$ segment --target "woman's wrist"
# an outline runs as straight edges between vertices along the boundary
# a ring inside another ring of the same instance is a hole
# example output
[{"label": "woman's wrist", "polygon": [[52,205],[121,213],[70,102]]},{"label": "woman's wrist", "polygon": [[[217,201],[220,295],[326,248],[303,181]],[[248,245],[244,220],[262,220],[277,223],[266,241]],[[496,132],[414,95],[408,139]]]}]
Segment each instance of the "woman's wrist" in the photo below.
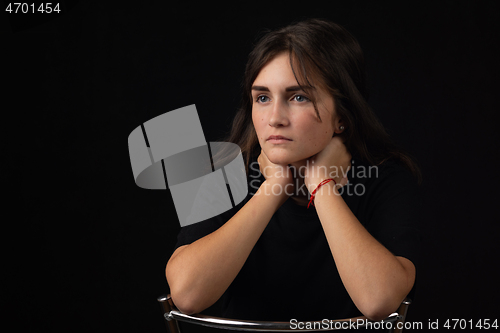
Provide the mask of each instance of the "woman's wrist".
[{"label": "woman's wrist", "polygon": [[313,196],[312,201],[313,202],[315,206],[319,203],[320,204],[325,198],[332,197],[340,197],[340,192],[339,194],[338,187],[339,187],[336,181],[328,181],[330,182],[325,182],[320,186],[315,188],[315,192]]},{"label": "woman's wrist", "polygon": [[332,178],[326,178],[321,181],[309,182],[308,189],[310,194],[309,201],[307,208],[315,205],[315,201],[317,196],[330,195],[338,195],[337,186],[337,181]]},{"label": "woman's wrist", "polygon": [[328,179],[333,179],[333,182],[339,186],[343,186],[342,179],[339,177],[333,177],[325,176],[321,178],[305,179],[304,183],[310,194],[323,182]]},{"label": "woman's wrist", "polygon": [[285,184],[277,182],[273,182],[266,179],[261,185],[258,190],[256,194],[259,194],[265,196],[270,200],[276,200],[278,204],[278,208],[282,204],[287,200],[289,196],[293,194],[293,183],[285,183]]}]

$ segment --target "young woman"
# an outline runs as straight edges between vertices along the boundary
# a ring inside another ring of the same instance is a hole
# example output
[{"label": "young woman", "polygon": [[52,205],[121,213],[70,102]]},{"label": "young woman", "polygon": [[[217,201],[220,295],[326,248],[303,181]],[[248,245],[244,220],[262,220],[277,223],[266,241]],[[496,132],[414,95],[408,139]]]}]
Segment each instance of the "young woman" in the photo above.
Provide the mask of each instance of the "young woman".
[{"label": "young woman", "polygon": [[223,316],[230,318],[279,321],[336,319],[364,315],[373,320],[383,319],[397,308],[414,286],[419,249],[417,167],[409,156],[395,146],[367,104],[362,52],[357,42],[344,28],[327,21],[314,19],[301,22],[267,34],[258,43],[249,56],[244,79],[242,106],[236,116],[228,140],[240,146],[247,166],[250,195],[234,209],[214,218],[185,227],[180,232],[175,250],[166,267],[166,275],[174,302],[183,313],[195,313],[204,310],[222,297]]}]

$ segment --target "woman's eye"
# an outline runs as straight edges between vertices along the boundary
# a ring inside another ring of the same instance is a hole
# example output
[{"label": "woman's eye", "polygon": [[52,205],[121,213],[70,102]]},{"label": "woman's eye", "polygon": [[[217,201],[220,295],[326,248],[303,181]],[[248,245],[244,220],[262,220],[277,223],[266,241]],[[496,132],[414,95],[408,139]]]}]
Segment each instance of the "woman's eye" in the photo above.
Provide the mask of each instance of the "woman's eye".
[{"label": "woman's eye", "polygon": [[293,101],[294,100],[298,102],[304,102],[311,101],[308,98],[302,95],[296,95],[293,97]]},{"label": "woman's eye", "polygon": [[264,103],[268,101],[269,99],[268,97],[264,95],[261,95],[257,97],[256,100],[259,103]]}]

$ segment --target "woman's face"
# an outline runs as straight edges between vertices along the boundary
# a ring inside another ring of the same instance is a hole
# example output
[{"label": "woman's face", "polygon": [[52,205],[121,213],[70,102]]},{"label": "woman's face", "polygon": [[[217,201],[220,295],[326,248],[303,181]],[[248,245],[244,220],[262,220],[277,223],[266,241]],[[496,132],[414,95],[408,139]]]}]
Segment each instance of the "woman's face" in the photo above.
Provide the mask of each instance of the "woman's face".
[{"label": "woman's face", "polygon": [[[316,103],[322,122],[318,119],[314,106],[308,95],[300,89],[292,70],[288,53],[281,53],[268,62],[260,71],[252,86],[252,97],[253,101],[252,112],[253,123],[257,134],[260,145],[271,162],[284,165],[303,161],[323,150],[330,141],[336,128],[338,129],[339,120],[336,115],[333,97],[316,85],[315,90]],[[273,136],[281,136],[283,139],[273,139]]]}]

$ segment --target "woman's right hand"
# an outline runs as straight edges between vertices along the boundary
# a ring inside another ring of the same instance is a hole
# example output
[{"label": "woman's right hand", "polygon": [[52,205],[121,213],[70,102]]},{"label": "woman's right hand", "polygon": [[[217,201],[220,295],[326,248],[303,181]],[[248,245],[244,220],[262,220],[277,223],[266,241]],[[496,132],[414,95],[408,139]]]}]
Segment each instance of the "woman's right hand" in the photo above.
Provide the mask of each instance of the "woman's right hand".
[{"label": "woman's right hand", "polygon": [[270,187],[272,194],[282,197],[285,201],[294,191],[294,179],[290,168],[286,165],[275,164],[271,162],[263,150],[261,148],[261,153],[257,160],[259,164],[260,172],[265,176],[266,182]]}]

